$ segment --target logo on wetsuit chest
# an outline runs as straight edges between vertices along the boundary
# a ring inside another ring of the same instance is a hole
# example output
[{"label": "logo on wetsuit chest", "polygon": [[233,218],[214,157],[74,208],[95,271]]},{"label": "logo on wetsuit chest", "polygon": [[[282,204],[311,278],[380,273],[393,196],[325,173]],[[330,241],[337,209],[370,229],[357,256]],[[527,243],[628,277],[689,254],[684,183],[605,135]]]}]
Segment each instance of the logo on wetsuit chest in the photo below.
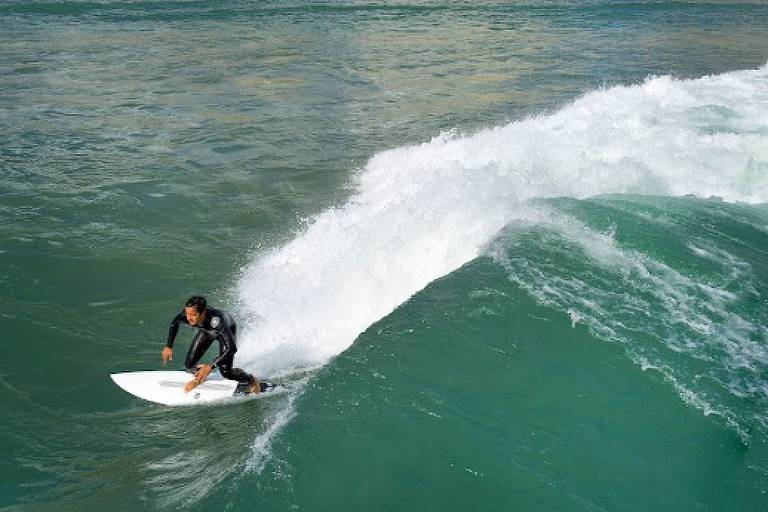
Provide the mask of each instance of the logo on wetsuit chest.
[{"label": "logo on wetsuit chest", "polygon": [[218,317],[213,317],[211,320],[210,324],[212,328],[216,328],[219,326],[220,322],[220,318]]}]

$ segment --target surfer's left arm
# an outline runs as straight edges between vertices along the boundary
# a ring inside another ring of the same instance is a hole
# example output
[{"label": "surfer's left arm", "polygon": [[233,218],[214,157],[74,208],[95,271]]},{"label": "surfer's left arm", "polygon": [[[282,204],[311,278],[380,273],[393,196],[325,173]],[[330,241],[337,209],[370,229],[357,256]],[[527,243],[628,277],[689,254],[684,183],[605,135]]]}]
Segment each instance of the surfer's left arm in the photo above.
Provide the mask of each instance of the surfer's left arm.
[{"label": "surfer's left arm", "polygon": [[213,370],[220,362],[228,357],[231,357],[237,350],[234,337],[228,324],[224,324],[219,332],[222,343],[221,344],[221,353],[212,361],[211,366]]},{"label": "surfer's left arm", "polygon": [[184,386],[187,393],[204,382],[213,369],[213,365],[202,364],[198,366],[198,370],[195,374],[194,378]]},{"label": "surfer's left arm", "polygon": [[185,386],[185,390],[188,392],[204,382],[210,374],[221,361],[235,352],[236,348],[235,342],[229,326],[226,324],[220,327],[217,332],[221,340],[221,353],[209,364],[201,364],[197,366],[198,369],[193,379]]},{"label": "surfer's left arm", "polygon": [[233,355],[236,350],[235,340],[228,323],[224,323],[218,324],[217,333],[221,340],[221,352],[209,365],[205,364],[198,365],[198,370],[193,379],[185,386],[185,390],[188,392],[204,382],[208,376],[222,360]]}]

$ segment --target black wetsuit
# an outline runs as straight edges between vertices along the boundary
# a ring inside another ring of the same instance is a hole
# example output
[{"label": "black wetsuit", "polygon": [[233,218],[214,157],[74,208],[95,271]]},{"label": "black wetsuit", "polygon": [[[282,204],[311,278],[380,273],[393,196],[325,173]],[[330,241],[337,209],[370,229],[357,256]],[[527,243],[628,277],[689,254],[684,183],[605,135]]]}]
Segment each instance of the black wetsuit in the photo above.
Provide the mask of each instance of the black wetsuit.
[{"label": "black wetsuit", "polygon": [[[231,380],[236,380],[242,384],[249,384],[254,380],[253,376],[238,368],[233,368],[234,356],[237,350],[235,341],[236,333],[236,323],[229,313],[214,308],[206,307],[205,312],[205,318],[201,326],[191,326],[199,330],[194,337],[186,357],[185,366],[189,371],[196,371],[196,365],[215,339],[219,341],[219,354],[212,362],[213,367],[218,368],[222,376]],[[167,347],[172,348],[181,323],[190,325],[183,310],[172,321],[170,325],[167,343]]]}]

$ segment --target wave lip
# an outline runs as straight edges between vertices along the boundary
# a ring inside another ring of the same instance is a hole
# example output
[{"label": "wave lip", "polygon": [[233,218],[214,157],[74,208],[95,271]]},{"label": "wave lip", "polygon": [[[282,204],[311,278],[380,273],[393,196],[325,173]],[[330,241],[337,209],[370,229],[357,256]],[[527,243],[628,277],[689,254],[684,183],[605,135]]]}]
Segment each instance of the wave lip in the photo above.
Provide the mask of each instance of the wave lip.
[{"label": "wave lip", "polygon": [[648,78],[643,84],[602,89],[587,94],[555,113],[526,119],[464,137],[449,132],[420,145],[402,147],[376,154],[356,176],[356,192],[344,206],[321,212],[293,241],[260,256],[244,270],[237,288],[242,315],[247,319],[240,356],[245,363],[266,374],[290,367],[319,366],[348,347],[360,333],[429,283],[477,257],[503,226],[514,220],[538,218],[537,212],[525,202],[534,198],[559,197],[583,198],[606,193],[715,196],[731,201],[762,203],[768,201],[768,67],[682,81],[668,76]]}]

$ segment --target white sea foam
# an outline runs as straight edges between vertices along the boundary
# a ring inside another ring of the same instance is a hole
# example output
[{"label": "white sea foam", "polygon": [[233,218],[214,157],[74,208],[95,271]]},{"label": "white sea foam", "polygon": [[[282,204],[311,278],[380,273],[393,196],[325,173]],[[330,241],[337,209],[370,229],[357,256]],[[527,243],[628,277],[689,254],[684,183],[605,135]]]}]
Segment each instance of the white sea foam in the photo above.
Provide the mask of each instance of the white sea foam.
[{"label": "white sea foam", "polygon": [[[504,225],[517,219],[539,215],[525,204],[527,199],[558,196],[582,198],[602,193],[633,193],[717,196],[729,201],[760,202],[768,201],[768,68],[683,81],[667,77],[650,78],[642,84],[591,92],[552,115],[531,118],[466,136],[447,133],[423,144],[377,153],[356,176],[356,192],[345,205],[322,212],[291,242],[260,255],[244,270],[237,289],[242,315],[247,319],[239,361],[264,374],[290,367],[320,365],[349,346],[362,331],[435,279],[474,258]],[[593,244],[593,257],[611,257],[610,243]],[[645,272],[645,268],[625,259],[626,272]],[[703,318],[701,325],[691,327],[705,331],[711,328]],[[685,297],[678,297],[681,306],[686,307]],[[610,233],[594,236],[610,239]]]}]

